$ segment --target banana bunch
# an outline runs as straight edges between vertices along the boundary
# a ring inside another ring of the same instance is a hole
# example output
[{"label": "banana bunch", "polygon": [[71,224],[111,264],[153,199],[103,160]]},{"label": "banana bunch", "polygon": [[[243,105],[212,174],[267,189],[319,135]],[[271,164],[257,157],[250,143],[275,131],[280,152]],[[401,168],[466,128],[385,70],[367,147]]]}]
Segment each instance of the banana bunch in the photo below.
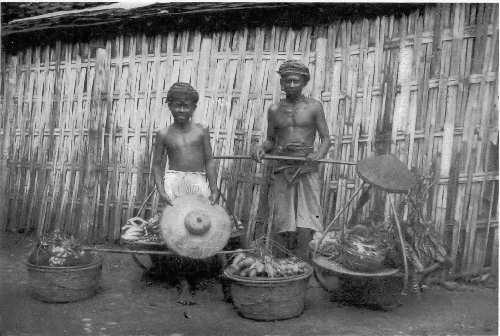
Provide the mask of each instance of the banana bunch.
[{"label": "banana bunch", "polygon": [[128,220],[126,225],[122,227],[122,233],[123,231],[121,238],[126,241],[134,241],[142,239],[145,235],[145,226],[147,222],[143,219],[139,217],[135,217]]},{"label": "banana bunch", "polygon": [[276,259],[270,256],[256,256],[243,253],[239,253],[234,258],[232,262],[227,269],[229,273],[243,277],[258,278],[280,278],[299,275],[305,273],[307,269],[307,264],[304,262],[292,257],[293,258]]}]

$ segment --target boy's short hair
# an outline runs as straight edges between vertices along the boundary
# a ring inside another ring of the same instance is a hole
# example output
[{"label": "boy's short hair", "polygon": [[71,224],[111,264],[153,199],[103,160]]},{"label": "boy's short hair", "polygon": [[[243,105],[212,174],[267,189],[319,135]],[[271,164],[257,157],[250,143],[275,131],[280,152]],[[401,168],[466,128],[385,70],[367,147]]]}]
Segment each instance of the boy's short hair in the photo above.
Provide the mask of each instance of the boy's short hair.
[{"label": "boy's short hair", "polygon": [[197,103],[199,99],[199,95],[197,91],[188,83],[182,82],[177,82],[172,85],[168,91],[167,96],[167,102],[171,102],[172,101],[176,98],[181,98],[187,97],[192,100],[195,104]]},{"label": "boy's short hair", "polygon": [[299,61],[295,60],[287,60],[280,65],[278,72],[280,75],[282,77],[288,74],[295,74],[303,76],[307,83],[310,79],[310,74],[309,70],[304,64]]}]

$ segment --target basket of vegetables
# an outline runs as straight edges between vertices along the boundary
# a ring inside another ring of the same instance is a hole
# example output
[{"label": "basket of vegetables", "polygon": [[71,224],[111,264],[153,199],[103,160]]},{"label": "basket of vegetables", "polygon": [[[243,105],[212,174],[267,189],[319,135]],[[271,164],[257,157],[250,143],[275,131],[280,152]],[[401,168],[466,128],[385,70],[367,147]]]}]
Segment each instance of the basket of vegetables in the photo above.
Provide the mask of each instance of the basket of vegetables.
[{"label": "basket of vegetables", "polygon": [[83,250],[81,246],[74,238],[63,235],[59,233],[55,233],[44,237],[38,242],[32,251],[26,263],[28,274],[28,281],[29,289],[33,297],[41,301],[48,302],[69,302],[78,301],[92,296],[97,292],[102,269],[102,259],[97,255],[91,252]]},{"label": "basket of vegetables", "polygon": [[299,316],[303,313],[307,283],[313,272],[312,266],[293,256],[288,256],[284,258],[276,258],[262,249],[257,249],[255,253],[239,253],[235,256],[230,264],[224,271],[224,276],[230,280],[233,303],[241,316],[255,320],[266,321],[287,319]]}]

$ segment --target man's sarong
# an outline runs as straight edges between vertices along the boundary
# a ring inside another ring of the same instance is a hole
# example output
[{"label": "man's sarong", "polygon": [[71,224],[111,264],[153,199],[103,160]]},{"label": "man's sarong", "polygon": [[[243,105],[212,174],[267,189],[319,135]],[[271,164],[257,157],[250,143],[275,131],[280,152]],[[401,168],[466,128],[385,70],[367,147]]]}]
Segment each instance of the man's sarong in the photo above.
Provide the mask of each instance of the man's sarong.
[{"label": "man's sarong", "polygon": [[208,181],[205,172],[189,172],[170,170],[165,170],[164,183],[165,191],[169,200],[172,201],[181,196],[194,194],[197,195],[201,195],[208,198],[211,194]]},{"label": "man's sarong", "polygon": [[273,174],[269,195],[269,201],[270,211],[269,218],[272,222],[272,232],[281,232],[296,231],[297,227],[311,229],[314,231],[322,231],[322,213],[320,203],[320,193],[319,174],[315,170],[295,177],[293,183],[289,183],[286,175],[282,172]]}]

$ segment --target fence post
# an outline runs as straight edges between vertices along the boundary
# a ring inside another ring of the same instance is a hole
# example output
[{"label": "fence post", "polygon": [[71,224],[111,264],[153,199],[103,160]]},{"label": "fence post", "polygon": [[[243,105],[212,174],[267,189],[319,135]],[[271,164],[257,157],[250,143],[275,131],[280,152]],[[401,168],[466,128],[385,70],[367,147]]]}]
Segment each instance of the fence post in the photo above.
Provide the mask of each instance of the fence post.
[{"label": "fence post", "polygon": [[9,157],[9,148],[11,133],[11,129],[13,125],[17,109],[16,103],[17,97],[15,96],[17,85],[17,70],[18,60],[17,56],[9,56],[5,53],[5,61],[10,58],[10,62],[9,66],[4,65],[5,67],[3,73],[5,77],[7,69],[8,69],[9,76],[1,80],[8,81],[4,87],[4,104],[5,108],[4,115],[2,115],[4,128],[3,133],[3,139],[0,154],[0,186],[3,190],[3,194],[0,198],[0,231],[5,231],[7,228],[7,218],[9,199],[8,177],[9,173],[8,161]]},{"label": "fence post", "polygon": [[82,240],[87,242],[92,240],[95,226],[95,220],[97,217],[99,202],[98,187],[99,171],[102,165],[102,148],[100,148],[100,133],[104,131],[103,119],[106,115],[107,97],[106,93],[109,76],[109,64],[107,64],[108,57],[105,49],[99,46],[96,51],[95,72],[91,93],[90,110],[87,122],[88,128],[88,143],[87,148],[83,148],[85,161],[83,184],[83,190],[80,223],[78,236]]}]

